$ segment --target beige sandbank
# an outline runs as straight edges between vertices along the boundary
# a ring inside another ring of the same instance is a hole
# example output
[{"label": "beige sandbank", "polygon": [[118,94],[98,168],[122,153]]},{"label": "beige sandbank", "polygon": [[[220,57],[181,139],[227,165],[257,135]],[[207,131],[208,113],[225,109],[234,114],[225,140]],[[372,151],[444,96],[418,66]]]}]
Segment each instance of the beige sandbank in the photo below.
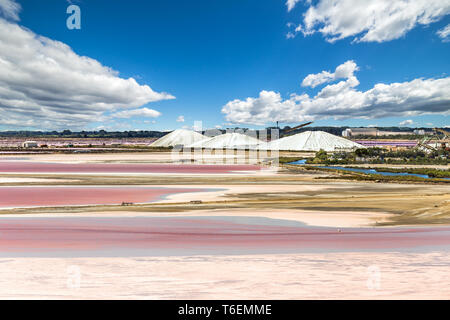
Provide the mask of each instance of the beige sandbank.
[{"label": "beige sandbank", "polygon": [[[190,188],[196,191],[183,194],[174,194],[164,198],[156,203],[136,205],[130,207],[105,205],[95,206],[21,209],[2,210],[1,215],[17,214],[15,215],[30,214],[57,216],[64,214],[79,216],[89,216],[99,213],[117,215],[159,215],[180,214],[189,212],[193,214],[230,211],[239,215],[263,214],[267,217],[277,218],[276,214],[283,212],[296,213],[287,217],[294,220],[297,212],[304,213],[298,220],[310,224],[343,227],[347,226],[384,225],[408,225],[449,224],[450,200],[449,186],[433,185],[424,185],[376,184],[337,182],[323,184],[302,182],[302,184],[285,184],[273,185],[269,184],[199,185],[176,185],[180,187]],[[171,186],[154,184],[150,187],[169,187]],[[201,200],[200,204],[190,202]]]},{"label": "beige sandbank", "polygon": [[198,211],[196,212],[186,212],[181,216],[201,216],[206,217],[211,216],[244,217],[263,217],[273,219],[290,220],[300,222],[310,226],[332,227],[341,228],[364,227],[370,227],[388,221],[394,215],[389,213],[352,211],[344,211],[328,212],[308,210],[265,210],[243,209],[232,209],[230,210]]},{"label": "beige sandbank", "polygon": [[188,202],[193,200],[210,201],[233,200],[237,199],[236,195],[246,193],[256,193],[265,196],[269,193],[303,192],[309,192],[313,191],[318,192],[331,188],[333,186],[314,184],[282,185],[257,184],[237,185],[200,185],[202,186],[185,185],[179,184],[176,188],[189,188],[208,189],[210,190],[175,194],[172,194],[155,203],[167,203]]},{"label": "beige sandbank", "polygon": [[[303,223],[310,226],[345,228],[358,227],[373,227],[381,223],[389,221],[393,216],[393,214],[380,212],[356,211],[342,211],[328,212],[309,210],[276,210],[244,209],[208,210],[202,210],[179,212],[160,212],[106,211],[73,213],[59,212],[36,214],[27,214],[26,218],[42,218],[65,217],[259,217],[294,221]],[[4,214],[2,217],[16,218],[25,216],[18,214]]]}]

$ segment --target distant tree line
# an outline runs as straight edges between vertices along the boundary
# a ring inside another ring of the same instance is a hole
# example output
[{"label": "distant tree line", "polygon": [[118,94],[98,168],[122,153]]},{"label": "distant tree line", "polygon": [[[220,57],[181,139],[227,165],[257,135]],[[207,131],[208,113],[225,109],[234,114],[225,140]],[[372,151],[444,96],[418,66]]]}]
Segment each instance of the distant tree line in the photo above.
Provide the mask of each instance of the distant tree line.
[{"label": "distant tree line", "polygon": [[418,165],[422,164],[443,165],[450,163],[449,155],[450,157],[449,151],[442,149],[436,150],[428,153],[421,150],[410,149],[393,151],[375,147],[376,148],[367,148],[357,149],[352,152],[344,152],[328,153],[323,150],[318,151],[313,159],[308,159],[308,163],[317,164],[336,165],[345,164],[343,165],[356,164],[413,164]]},{"label": "distant tree line", "polygon": [[[83,131],[73,132],[70,130],[63,130],[61,131],[6,131],[0,132],[0,137],[25,137],[30,138],[34,137],[47,138],[159,138],[167,134],[167,132],[142,130],[140,131],[107,131],[103,130],[93,131]],[[308,126],[288,133],[291,135],[307,131],[322,131],[339,136],[341,136],[342,131],[351,127],[345,126],[341,127],[327,126],[320,126],[308,127]],[[380,138],[388,138],[417,139],[417,136],[413,132],[416,128],[392,127],[377,127],[377,129],[381,131],[400,132],[411,132],[411,136],[407,135],[392,136],[386,137],[377,137]],[[280,129],[280,136],[283,136],[284,131],[291,129],[291,126],[286,126]],[[245,131],[249,129],[245,128],[240,128],[239,127],[226,129],[228,130],[240,130]],[[267,127],[269,138],[270,136],[270,129],[278,129],[275,127]],[[358,136],[358,138],[375,138],[372,136]],[[224,133],[227,131],[223,128],[222,130],[216,130]],[[418,129],[430,129],[428,128],[417,128]]]},{"label": "distant tree line", "polygon": [[0,137],[12,137],[35,138],[119,138],[159,138],[167,134],[166,132],[154,131],[125,131],[121,132],[119,131],[115,131],[109,132],[104,130],[94,131],[87,131],[73,132],[70,130],[64,130],[59,132],[57,131],[8,131],[0,132]]}]

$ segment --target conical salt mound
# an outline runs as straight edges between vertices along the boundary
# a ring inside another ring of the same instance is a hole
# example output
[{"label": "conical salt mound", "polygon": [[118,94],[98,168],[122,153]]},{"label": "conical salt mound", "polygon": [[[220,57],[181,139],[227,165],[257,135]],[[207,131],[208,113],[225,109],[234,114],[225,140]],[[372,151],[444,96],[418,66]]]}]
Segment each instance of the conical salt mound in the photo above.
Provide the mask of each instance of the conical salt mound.
[{"label": "conical salt mound", "polygon": [[360,148],[365,148],[364,146],[344,138],[321,131],[307,131],[295,135],[286,137],[266,143],[260,145],[258,149],[269,150],[303,151],[317,151],[322,150],[331,152],[333,151],[346,150]]},{"label": "conical salt mound", "polygon": [[228,133],[206,139],[202,141],[197,142],[187,146],[187,147],[196,148],[225,149],[246,148],[251,146],[255,146],[261,143],[261,141],[253,137],[244,134],[238,133]]},{"label": "conical salt mound", "polygon": [[201,134],[191,130],[179,129],[173,131],[157,140],[149,145],[152,147],[166,147],[185,146],[205,139],[206,137]]}]

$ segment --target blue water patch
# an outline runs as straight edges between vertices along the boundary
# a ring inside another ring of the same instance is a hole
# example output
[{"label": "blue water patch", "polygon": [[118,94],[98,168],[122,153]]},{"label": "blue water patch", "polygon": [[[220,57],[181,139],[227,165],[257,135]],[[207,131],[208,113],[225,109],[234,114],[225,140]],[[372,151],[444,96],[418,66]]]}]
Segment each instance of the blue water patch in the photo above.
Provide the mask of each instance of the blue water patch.
[{"label": "blue water patch", "polygon": [[289,164],[300,165],[306,164],[306,161],[308,160],[304,159],[303,160],[299,160],[294,162],[287,163]]},{"label": "blue water patch", "polygon": [[[429,175],[418,174],[403,172],[387,172],[379,171],[375,169],[353,168],[344,167],[338,166],[319,166],[318,168],[330,169],[347,171],[354,172],[369,174],[377,174],[385,176],[413,176],[428,179],[435,179],[434,177],[430,177]],[[439,178],[441,179],[450,180],[450,178]]]}]

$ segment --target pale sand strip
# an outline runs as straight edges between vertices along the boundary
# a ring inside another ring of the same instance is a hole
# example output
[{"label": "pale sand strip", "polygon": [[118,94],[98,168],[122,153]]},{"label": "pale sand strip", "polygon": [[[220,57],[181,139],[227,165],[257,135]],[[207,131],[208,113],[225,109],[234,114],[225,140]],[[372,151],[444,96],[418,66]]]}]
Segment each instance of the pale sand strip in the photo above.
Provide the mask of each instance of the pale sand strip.
[{"label": "pale sand strip", "polygon": [[290,220],[300,222],[312,226],[344,228],[363,227],[369,227],[374,226],[378,223],[382,223],[388,221],[393,215],[389,213],[371,212],[345,211],[328,212],[307,210],[266,210],[244,209],[234,209],[230,210],[198,211],[184,213],[182,216],[199,216],[206,217],[210,216],[243,217],[262,217],[272,219]]},{"label": "pale sand strip", "polygon": [[54,259],[28,258],[0,259],[0,299],[224,299],[450,299],[450,280],[448,269],[450,262],[450,255],[445,252],[430,252],[428,253],[328,253],[273,255],[172,257],[140,258],[58,258]]},{"label": "pale sand strip", "polygon": [[282,209],[284,210],[238,209],[218,209],[216,210],[200,210],[180,212],[144,212],[122,211],[89,212],[77,213],[58,213],[28,214],[24,215],[16,214],[5,214],[1,216],[4,218],[18,218],[22,217],[29,218],[44,218],[67,217],[206,217],[259,217],[294,221],[304,223],[305,225],[327,227],[345,228],[360,227],[373,227],[378,223],[382,223],[388,221],[394,215],[389,213],[362,211],[332,211],[296,210]]},{"label": "pale sand strip", "polygon": [[[242,185],[203,185],[199,186],[189,185],[177,185],[177,188],[195,188],[210,189],[209,191],[203,192],[172,194],[161,200],[159,202],[167,203],[188,202],[193,200],[210,201],[232,200],[237,199],[233,194],[254,193],[260,194],[263,197],[269,193],[306,192],[314,191],[319,192],[333,187],[333,185],[304,184],[300,185],[280,185],[260,184],[262,185],[254,184],[244,184]],[[155,186],[159,188],[164,186]]]}]

